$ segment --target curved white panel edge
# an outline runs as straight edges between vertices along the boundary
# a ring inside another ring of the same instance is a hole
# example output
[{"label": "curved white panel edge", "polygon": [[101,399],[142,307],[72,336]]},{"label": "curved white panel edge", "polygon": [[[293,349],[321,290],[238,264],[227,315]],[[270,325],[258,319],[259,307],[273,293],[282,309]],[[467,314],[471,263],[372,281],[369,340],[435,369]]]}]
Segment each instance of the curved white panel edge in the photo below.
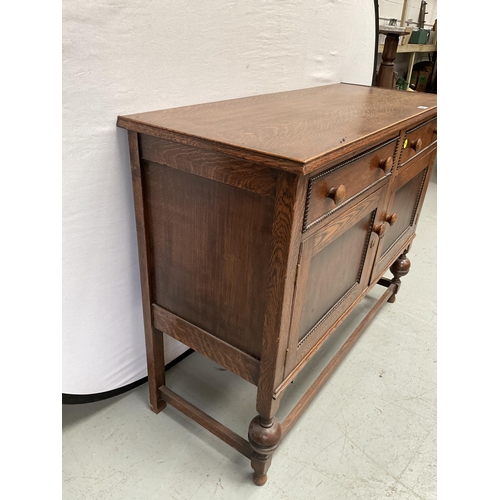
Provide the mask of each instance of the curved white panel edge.
[{"label": "curved white panel edge", "polygon": [[[91,394],[109,391],[131,383],[147,375],[134,216],[126,131],[115,128],[118,115],[340,82],[371,85],[374,57],[375,17],[373,0],[317,0],[310,2],[284,0],[280,2],[238,1],[182,2],[182,9],[172,3],[132,1],[120,4],[111,1],[91,0],[85,2],[66,2],[63,6],[63,287],[62,392],[69,394]],[[166,336],[166,363],[179,355],[187,348]]]}]

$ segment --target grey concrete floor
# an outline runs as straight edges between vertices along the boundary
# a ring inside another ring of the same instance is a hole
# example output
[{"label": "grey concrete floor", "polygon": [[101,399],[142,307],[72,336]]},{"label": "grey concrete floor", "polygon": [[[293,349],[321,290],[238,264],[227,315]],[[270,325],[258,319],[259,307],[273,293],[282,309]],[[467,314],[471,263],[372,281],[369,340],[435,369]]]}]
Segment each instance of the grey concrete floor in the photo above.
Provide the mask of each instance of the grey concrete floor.
[{"label": "grey concrete floor", "polygon": [[[412,265],[394,304],[386,304],[274,454],[267,485],[259,488],[253,484],[248,460],[172,407],[155,416],[149,409],[146,385],[106,401],[81,405],[63,406],[63,500],[149,499],[197,500],[208,499],[363,499],[436,499],[436,211],[437,185],[435,174],[429,186],[414,244],[409,255]],[[255,412],[256,388],[195,352],[166,373],[167,385],[244,437]],[[285,394],[277,417],[285,416],[362,316],[384,289],[377,286],[354,317],[350,318],[336,338],[330,340]]]}]

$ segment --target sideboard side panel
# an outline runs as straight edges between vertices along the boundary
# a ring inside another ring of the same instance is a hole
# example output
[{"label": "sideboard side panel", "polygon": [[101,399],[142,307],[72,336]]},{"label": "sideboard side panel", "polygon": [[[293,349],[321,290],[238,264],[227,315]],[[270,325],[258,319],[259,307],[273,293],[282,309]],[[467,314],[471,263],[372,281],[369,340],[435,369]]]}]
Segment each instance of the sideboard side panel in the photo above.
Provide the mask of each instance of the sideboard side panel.
[{"label": "sideboard side panel", "polygon": [[143,160],[144,179],[147,196],[146,210],[151,230],[151,250],[154,273],[152,301],[161,307],[255,358],[260,360],[265,308],[265,297],[271,249],[272,219],[274,206],[273,198],[195,175],[150,161]]}]

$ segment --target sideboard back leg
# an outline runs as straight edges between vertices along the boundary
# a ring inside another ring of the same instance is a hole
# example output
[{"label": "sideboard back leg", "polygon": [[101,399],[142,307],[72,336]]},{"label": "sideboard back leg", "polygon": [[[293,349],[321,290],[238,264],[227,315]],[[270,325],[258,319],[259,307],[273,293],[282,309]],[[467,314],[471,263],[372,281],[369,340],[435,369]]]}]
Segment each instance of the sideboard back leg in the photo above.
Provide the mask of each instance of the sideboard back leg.
[{"label": "sideboard back leg", "polygon": [[153,273],[150,260],[148,228],[146,224],[143,180],[140,160],[138,136],[137,132],[129,131],[128,136],[135,212],[140,272],[145,335],[147,358],[147,367],[149,383],[150,407],[154,413],[159,413],[166,407],[166,403],[161,397],[159,389],[165,382],[165,371],[164,352],[163,333],[154,327],[151,308],[151,282]]},{"label": "sideboard back leg", "polygon": [[256,485],[261,486],[265,484],[267,480],[267,472],[271,464],[272,456],[273,452],[277,449],[282,437],[282,428],[281,424],[275,416],[270,419],[266,419],[258,415],[249,424],[248,438],[250,445],[254,451],[251,460],[251,465],[254,471],[253,480]]},{"label": "sideboard back leg", "polygon": [[391,265],[390,270],[394,277],[391,282],[396,285],[396,288],[393,295],[388,299],[388,302],[394,303],[396,299],[396,295],[400,288],[401,284],[401,280],[400,278],[408,274],[411,264],[410,260],[407,257],[407,248],[398,258],[395,262]]}]

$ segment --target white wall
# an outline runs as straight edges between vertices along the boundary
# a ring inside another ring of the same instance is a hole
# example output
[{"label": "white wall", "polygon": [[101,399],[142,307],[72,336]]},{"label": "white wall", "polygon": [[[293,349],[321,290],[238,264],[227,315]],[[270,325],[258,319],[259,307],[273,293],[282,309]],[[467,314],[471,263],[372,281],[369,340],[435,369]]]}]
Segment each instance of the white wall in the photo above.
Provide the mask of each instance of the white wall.
[{"label": "white wall", "polygon": [[[254,94],[309,87],[344,81],[371,85],[375,33],[373,0],[280,0],[173,1],[165,0],[92,0],[73,2],[66,0],[63,5],[63,392],[71,394],[98,393],[126,385],[146,375],[138,264],[126,132],[115,127],[117,115],[225,99]],[[169,360],[181,353],[185,347],[169,339]]]}]

